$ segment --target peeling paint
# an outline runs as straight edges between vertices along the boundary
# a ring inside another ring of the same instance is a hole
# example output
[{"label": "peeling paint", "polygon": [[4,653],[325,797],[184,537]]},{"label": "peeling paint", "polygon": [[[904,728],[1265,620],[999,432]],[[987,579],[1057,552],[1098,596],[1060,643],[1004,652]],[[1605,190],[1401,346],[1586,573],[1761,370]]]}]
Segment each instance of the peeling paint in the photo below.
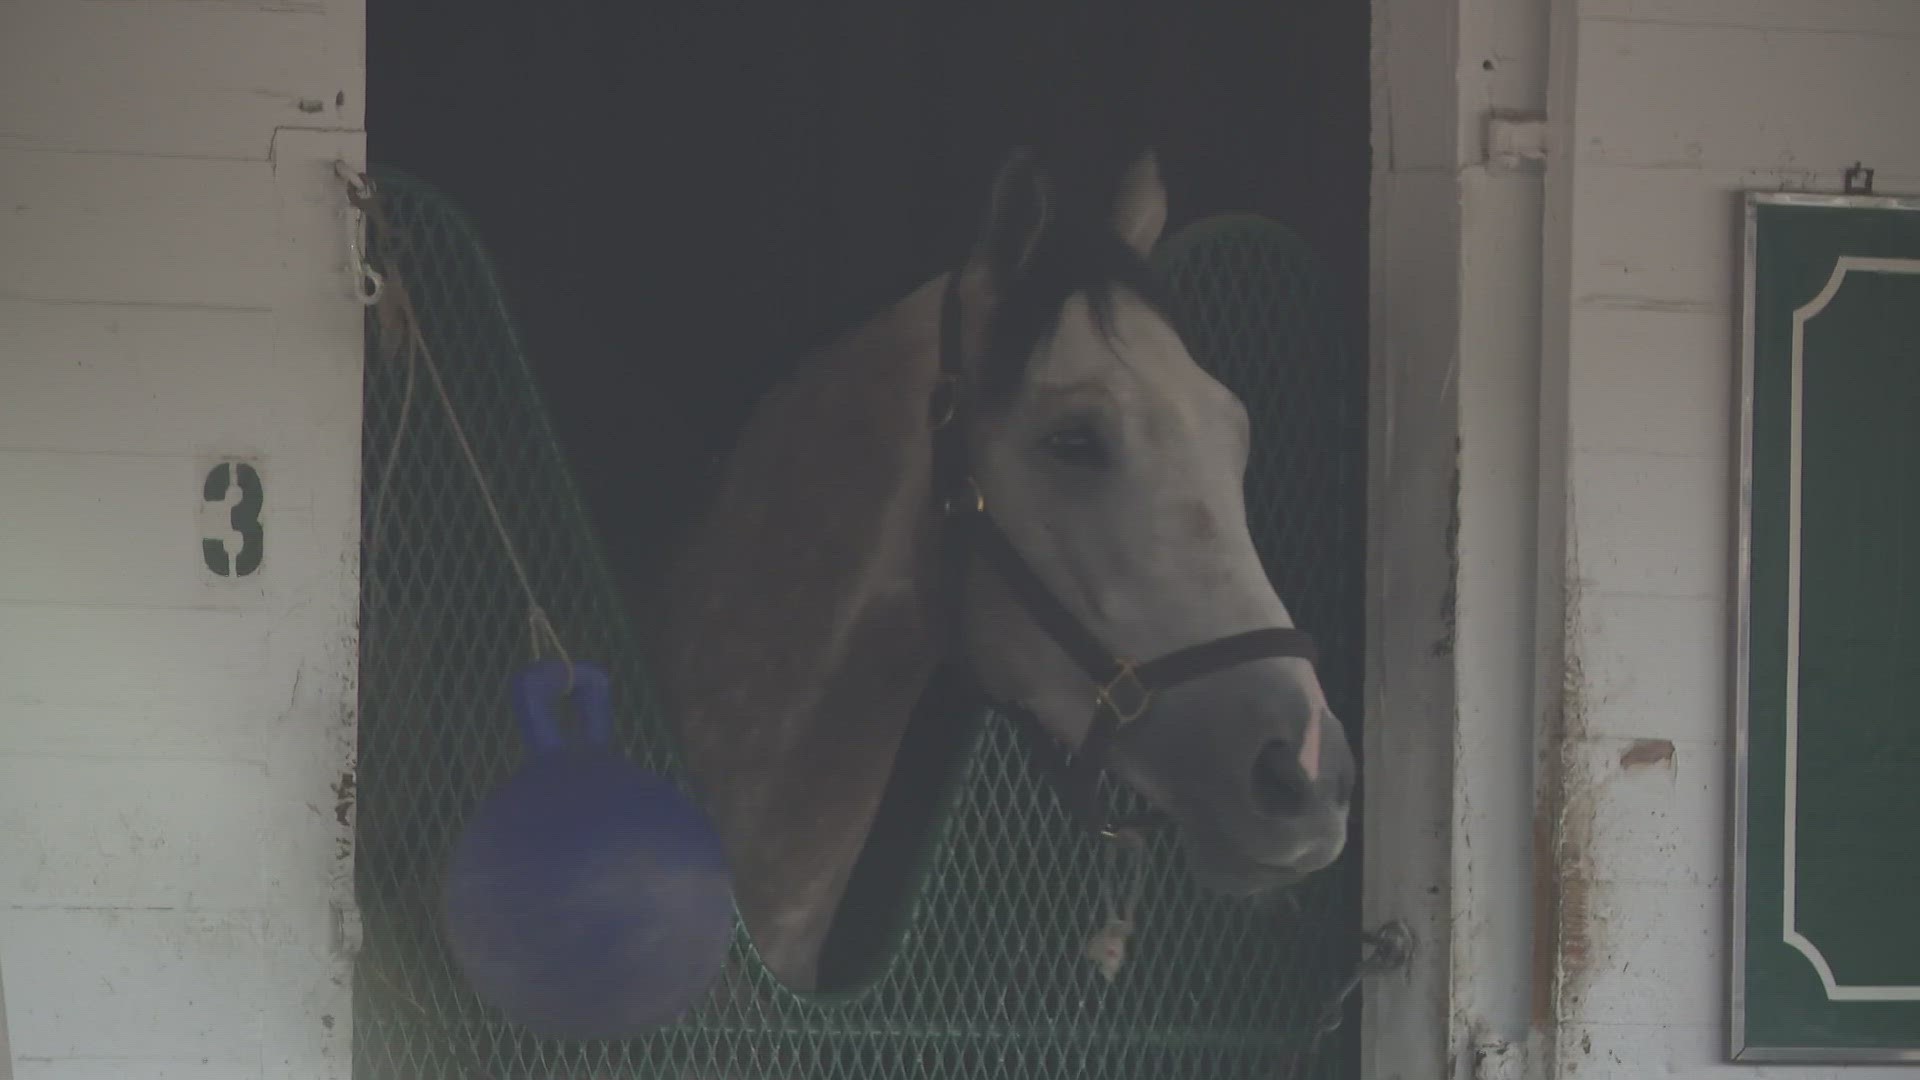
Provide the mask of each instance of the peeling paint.
[{"label": "peeling paint", "polygon": [[1483,1039],[1476,1041],[1473,1049],[1472,1080],[1519,1080],[1527,1074],[1527,1052],[1524,1044],[1502,1039]]},{"label": "peeling paint", "polygon": [[[1536,918],[1532,1006],[1534,1024],[1541,1030],[1554,1030],[1560,1018],[1578,1015],[1600,947],[1598,937],[1604,926],[1590,855],[1595,818],[1597,777],[1581,753],[1588,735],[1589,683],[1583,667],[1583,587],[1575,539],[1569,535],[1561,582],[1559,693],[1542,718],[1541,776],[1536,797],[1533,886]],[[1563,1063],[1571,1072],[1574,1062],[1561,1062],[1562,1053],[1556,1049],[1547,1073],[1552,1076]]]},{"label": "peeling paint", "polygon": [[351,768],[342,772],[332,787],[336,800],[335,811],[337,822],[343,828],[351,829],[356,797],[356,780],[355,773]]},{"label": "peeling paint", "polygon": [[1674,742],[1666,739],[1637,739],[1621,753],[1619,761],[1623,771],[1673,763],[1676,752]]},{"label": "peeling paint", "polygon": [[1577,556],[1570,538],[1564,586],[1565,593],[1561,731],[1558,743],[1560,801],[1556,809],[1553,866],[1557,889],[1557,935],[1553,1009],[1556,1017],[1574,1014],[1584,993],[1594,946],[1595,914],[1592,893],[1592,868],[1589,855],[1595,812],[1595,780],[1578,749],[1587,737],[1589,684],[1584,671],[1582,610],[1583,590]]}]

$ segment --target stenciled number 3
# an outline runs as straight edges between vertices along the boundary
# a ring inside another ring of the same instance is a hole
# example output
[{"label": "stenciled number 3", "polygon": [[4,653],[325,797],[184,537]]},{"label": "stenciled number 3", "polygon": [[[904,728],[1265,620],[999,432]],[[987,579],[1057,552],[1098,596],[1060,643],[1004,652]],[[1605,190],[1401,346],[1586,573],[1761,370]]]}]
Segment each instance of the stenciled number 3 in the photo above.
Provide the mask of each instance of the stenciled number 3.
[{"label": "stenciled number 3", "polygon": [[203,558],[209,570],[220,576],[247,576],[258,570],[263,558],[263,527],[259,517],[264,499],[260,476],[252,465],[243,462],[218,464],[206,475],[203,497],[208,503],[226,503],[231,485],[238,483],[241,498],[229,508],[229,526],[242,540],[238,553],[230,557],[226,539],[217,537],[203,537]]}]

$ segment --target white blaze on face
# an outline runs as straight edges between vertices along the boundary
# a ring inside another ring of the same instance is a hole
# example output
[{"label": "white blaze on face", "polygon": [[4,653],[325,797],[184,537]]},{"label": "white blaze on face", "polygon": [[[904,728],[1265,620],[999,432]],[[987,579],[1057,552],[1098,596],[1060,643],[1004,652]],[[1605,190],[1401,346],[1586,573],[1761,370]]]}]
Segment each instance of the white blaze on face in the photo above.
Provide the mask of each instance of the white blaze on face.
[{"label": "white blaze on face", "polygon": [[[1059,328],[1037,359],[1036,381],[1043,386],[1095,386],[1107,400],[1099,407],[1101,426],[1112,442],[1113,465],[1106,476],[1089,480],[1102,489],[1088,508],[1117,561],[1110,583],[1129,600],[1112,605],[1136,624],[1117,628],[1139,659],[1242,631],[1293,623],[1267,577],[1246,525],[1244,478],[1251,437],[1248,414],[1238,397],[1198,366],[1162,315],[1123,289],[1114,295],[1109,328],[1100,329],[1085,296],[1073,296],[1064,307]],[[1035,403],[1036,421],[1044,426],[1049,405],[1042,394]]]},{"label": "white blaze on face", "polygon": [[1322,713],[1316,709],[1308,721],[1298,757],[1303,771],[1310,781],[1318,781],[1320,769],[1320,756],[1321,734],[1323,726]]},{"label": "white blaze on face", "polygon": [[[1243,483],[1251,432],[1243,403],[1194,361],[1171,326],[1146,303],[1122,289],[1114,297],[1109,325],[1101,328],[1086,297],[1078,294],[1065,303],[1057,327],[1035,353],[1025,389],[1008,414],[991,422],[978,452],[982,482],[997,521],[1059,597],[1114,654],[1141,660],[1248,630],[1294,625],[1265,572],[1248,530]],[[1043,664],[1028,642],[1015,646],[990,627],[983,641],[1009,677],[995,691],[1019,696],[1070,741],[1084,726],[1087,711],[1085,673],[1062,663]],[[1321,767],[1323,693],[1308,664],[1297,664],[1310,719],[1299,733],[1301,769],[1317,780]],[[1042,444],[1051,433],[1080,426],[1091,429],[1104,449],[1102,463],[1078,466],[1049,457]]]}]

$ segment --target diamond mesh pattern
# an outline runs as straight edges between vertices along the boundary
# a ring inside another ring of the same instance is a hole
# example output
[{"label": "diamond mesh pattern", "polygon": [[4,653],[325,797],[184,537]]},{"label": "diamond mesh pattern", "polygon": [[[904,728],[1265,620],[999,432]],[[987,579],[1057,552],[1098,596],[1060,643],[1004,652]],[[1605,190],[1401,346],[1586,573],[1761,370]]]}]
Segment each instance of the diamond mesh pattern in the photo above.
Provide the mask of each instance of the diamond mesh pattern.
[{"label": "diamond mesh pattern", "polygon": [[[502,1020],[465,989],[437,926],[438,878],[463,818],[520,760],[504,680],[530,656],[524,602],[424,370],[401,428],[408,373],[378,354],[371,315],[365,397],[365,512],[357,875],[366,938],[356,969],[354,1075],[361,1078],[532,1080],[871,1080],[1350,1077],[1349,1044],[1334,1037],[1305,1055],[1322,1003],[1348,975],[1356,952],[1357,862],[1352,856],[1289,895],[1259,906],[1222,902],[1189,885],[1168,842],[1156,841],[1128,963],[1111,985],[1081,955],[1087,936],[1101,921],[1106,852],[1077,833],[1026,763],[1016,732],[996,718],[983,726],[960,780],[907,931],[883,975],[863,993],[813,1002],[787,993],[756,967],[738,931],[727,974],[702,1006],[671,1030],[626,1042],[576,1043],[538,1038]],[[1350,594],[1359,542],[1351,418],[1334,405],[1355,375],[1314,311],[1313,280],[1299,249],[1277,226],[1214,223],[1184,233],[1162,253],[1198,356],[1245,396],[1262,423],[1249,483],[1257,536],[1295,615],[1322,635],[1334,705],[1357,716],[1358,605]],[[539,400],[488,260],[470,223],[431,189],[402,175],[378,177],[390,232],[375,247],[409,284],[428,341],[539,596],[574,655],[601,659],[613,674],[620,735],[636,761],[681,776],[616,591]]]},{"label": "diamond mesh pattern", "polygon": [[1348,350],[1315,256],[1292,232],[1276,222],[1252,215],[1224,214],[1197,222],[1169,239],[1154,255],[1173,298],[1174,318],[1196,360],[1243,398],[1254,420],[1246,483],[1250,530],[1271,579],[1297,624],[1313,631],[1322,646],[1320,673],[1332,706],[1345,720],[1358,747],[1363,654],[1365,374]]}]

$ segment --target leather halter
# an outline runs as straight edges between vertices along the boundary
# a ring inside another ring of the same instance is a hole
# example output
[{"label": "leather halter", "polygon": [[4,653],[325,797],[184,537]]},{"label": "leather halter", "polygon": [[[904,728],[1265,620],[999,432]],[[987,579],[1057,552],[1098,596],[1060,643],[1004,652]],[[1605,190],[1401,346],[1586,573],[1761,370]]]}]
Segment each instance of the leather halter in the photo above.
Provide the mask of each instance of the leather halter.
[{"label": "leather halter", "polygon": [[1188,646],[1141,663],[1113,655],[1062,603],[1033,570],[992,517],[972,471],[966,436],[975,396],[963,364],[959,270],[950,276],[942,301],[940,333],[940,373],[929,401],[929,420],[933,430],[932,499],[942,521],[943,588],[957,633],[964,630],[965,591],[971,559],[975,554],[1000,574],[1034,620],[1087,675],[1094,685],[1093,714],[1085,736],[1072,752],[1063,751],[1030,710],[1016,703],[995,703],[1018,722],[1030,749],[1075,821],[1092,833],[1112,837],[1120,826],[1108,820],[1100,804],[1097,784],[1119,732],[1145,714],[1156,692],[1247,662],[1268,658],[1299,658],[1317,664],[1317,648],[1311,634],[1293,627],[1272,627],[1243,632]]}]

